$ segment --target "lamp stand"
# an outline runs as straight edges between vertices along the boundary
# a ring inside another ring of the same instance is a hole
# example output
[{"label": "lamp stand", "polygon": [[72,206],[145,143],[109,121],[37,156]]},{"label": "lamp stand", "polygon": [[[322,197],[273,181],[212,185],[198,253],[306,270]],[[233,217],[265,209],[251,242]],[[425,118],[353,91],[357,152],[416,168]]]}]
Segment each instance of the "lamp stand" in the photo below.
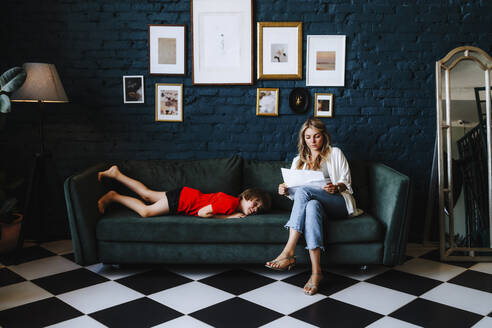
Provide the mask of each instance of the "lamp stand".
[{"label": "lamp stand", "polygon": [[[31,239],[41,242],[61,237],[68,236],[68,229],[66,217],[65,203],[63,198],[62,185],[60,181],[52,155],[45,147],[44,138],[44,105],[42,101],[38,101],[39,113],[39,124],[40,150],[34,156],[26,197],[25,207],[24,211],[25,215],[22,232],[22,238]],[[63,232],[59,233],[66,225],[67,227]],[[56,225],[56,221],[60,221],[61,224]]]}]

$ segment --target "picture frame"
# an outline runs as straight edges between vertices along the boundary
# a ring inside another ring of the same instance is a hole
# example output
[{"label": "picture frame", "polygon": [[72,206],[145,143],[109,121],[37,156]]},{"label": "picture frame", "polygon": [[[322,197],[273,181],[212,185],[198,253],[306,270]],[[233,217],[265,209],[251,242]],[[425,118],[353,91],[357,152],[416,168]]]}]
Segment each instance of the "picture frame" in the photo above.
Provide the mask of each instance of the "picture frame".
[{"label": "picture frame", "polygon": [[302,79],[302,22],[257,22],[257,79]]},{"label": "picture frame", "polygon": [[333,94],[329,93],[315,93],[314,110],[314,116],[317,117],[323,117],[332,118],[333,116]]},{"label": "picture frame", "polygon": [[197,85],[253,85],[253,79],[253,0],[191,0],[192,42],[192,84]]},{"label": "picture frame", "polygon": [[278,111],[279,89],[277,88],[257,88],[257,95],[256,116],[278,116]]},{"label": "picture frame", "polygon": [[143,75],[127,75],[123,77],[123,102],[126,104],[137,104],[145,102],[144,85],[144,79]]},{"label": "picture frame", "polygon": [[149,24],[148,29],[149,68],[149,75],[173,75],[177,76],[186,74],[186,25],[155,24]]},{"label": "picture frame", "polygon": [[307,35],[307,42],[306,67],[306,86],[344,86],[345,74],[345,59],[346,35]]},{"label": "picture frame", "polygon": [[159,83],[155,83],[155,121],[164,122],[183,122],[183,84]]}]

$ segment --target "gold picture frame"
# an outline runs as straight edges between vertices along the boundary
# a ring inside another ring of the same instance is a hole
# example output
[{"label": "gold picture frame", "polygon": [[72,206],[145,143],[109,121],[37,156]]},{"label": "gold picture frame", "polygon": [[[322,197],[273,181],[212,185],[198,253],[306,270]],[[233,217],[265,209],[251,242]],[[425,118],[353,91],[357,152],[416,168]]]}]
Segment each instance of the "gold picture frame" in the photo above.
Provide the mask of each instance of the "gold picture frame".
[{"label": "gold picture frame", "polygon": [[256,116],[278,116],[278,111],[279,89],[277,88],[257,88],[257,95]]},{"label": "gold picture frame", "polygon": [[155,121],[164,122],[183,122],[183,84],[159,83],[155,83]]},{"label": "gold picture frame", "polygon": [[329,93],[315,93],[314,110],[314,116],[317,117],[323,117],[332,118],[333,116],[333,94]]},{"label": "gold picture frame", "polygon": [[258,79],[302,79],[302,42],[303,38],[302,29],[302,22],[257,22],[257,75]]}]

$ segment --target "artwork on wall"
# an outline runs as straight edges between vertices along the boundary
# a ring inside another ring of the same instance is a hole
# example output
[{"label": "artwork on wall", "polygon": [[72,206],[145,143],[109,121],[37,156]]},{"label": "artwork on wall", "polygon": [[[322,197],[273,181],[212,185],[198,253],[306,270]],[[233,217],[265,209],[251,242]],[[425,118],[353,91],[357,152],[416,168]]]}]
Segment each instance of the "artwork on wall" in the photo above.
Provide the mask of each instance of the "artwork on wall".
[{"label": "artwork on wall", "polygon": [[344,86],[345,72],[345,53],[346,35],[307,35],[307,42],[306,69],[306,86]]},{"label": "artwork on wall", "polygon": [[256,115],[261,116],[278,116],[278,110],[279,88],[257,88],[257,98]]},{"label": "artwork on wall", "polygon": [[191,0],[193,63],[193,84],[236,84],[251,85],[253,81],[252,62],[253,58],[252,31],[252,7],[252,0]]},{"label": "artwork on wall", "polygon": [[144,80],[142,75],[130,75],[128,76],[123,76],[123,97],[124,103],[144,103],[145,98],[144,95]]},{"label": "artwork on wall", "polygon": [[257,28],[258,40],[257,49],[258,53],[257,58],[258,62],[257,67],[258,79],[302,79],[302,22],[257,22]]},{"label": "artwork on wall", "polygon": [[289,96],[289,104],[292,110],[296,113],[301,114],[306,112],[308,108],[310,101],[310,94],[307,88],[294,88],[291,92]]},{"label": "artwork on wall", "polygon": [[148,25],[149,53],[149,74],[158,75],[185,75],[186,71],[186,29],[185,25]]},{"label": "artwork on wall", "polygon": [[329,118],[333,117],[333,94],[325,93],[315,93],[315,106],[314,110],[315,114],[315,117],[329,117]]},{"label": "artwork on wall", "polygon": [[155,92],[156,96],[155,103],[155,121],[179,122],[183,122],[183,85],[179,84],[157,83],[155,87]]}]

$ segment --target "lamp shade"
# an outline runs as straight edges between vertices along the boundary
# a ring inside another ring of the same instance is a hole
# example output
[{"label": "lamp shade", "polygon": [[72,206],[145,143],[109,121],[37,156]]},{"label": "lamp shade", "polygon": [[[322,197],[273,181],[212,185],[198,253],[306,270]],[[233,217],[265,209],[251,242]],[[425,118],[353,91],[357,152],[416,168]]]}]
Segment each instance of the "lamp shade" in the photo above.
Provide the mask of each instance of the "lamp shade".
[{"label": "lamp shade", "polygon": [[58,74],[54,64],[43,63],[25,63],[23,66],[27,73],[27,77],[22,87],[12,94],[11,101],[18,102],[44,102],[59,103],[68,102],[68,99]]}]

